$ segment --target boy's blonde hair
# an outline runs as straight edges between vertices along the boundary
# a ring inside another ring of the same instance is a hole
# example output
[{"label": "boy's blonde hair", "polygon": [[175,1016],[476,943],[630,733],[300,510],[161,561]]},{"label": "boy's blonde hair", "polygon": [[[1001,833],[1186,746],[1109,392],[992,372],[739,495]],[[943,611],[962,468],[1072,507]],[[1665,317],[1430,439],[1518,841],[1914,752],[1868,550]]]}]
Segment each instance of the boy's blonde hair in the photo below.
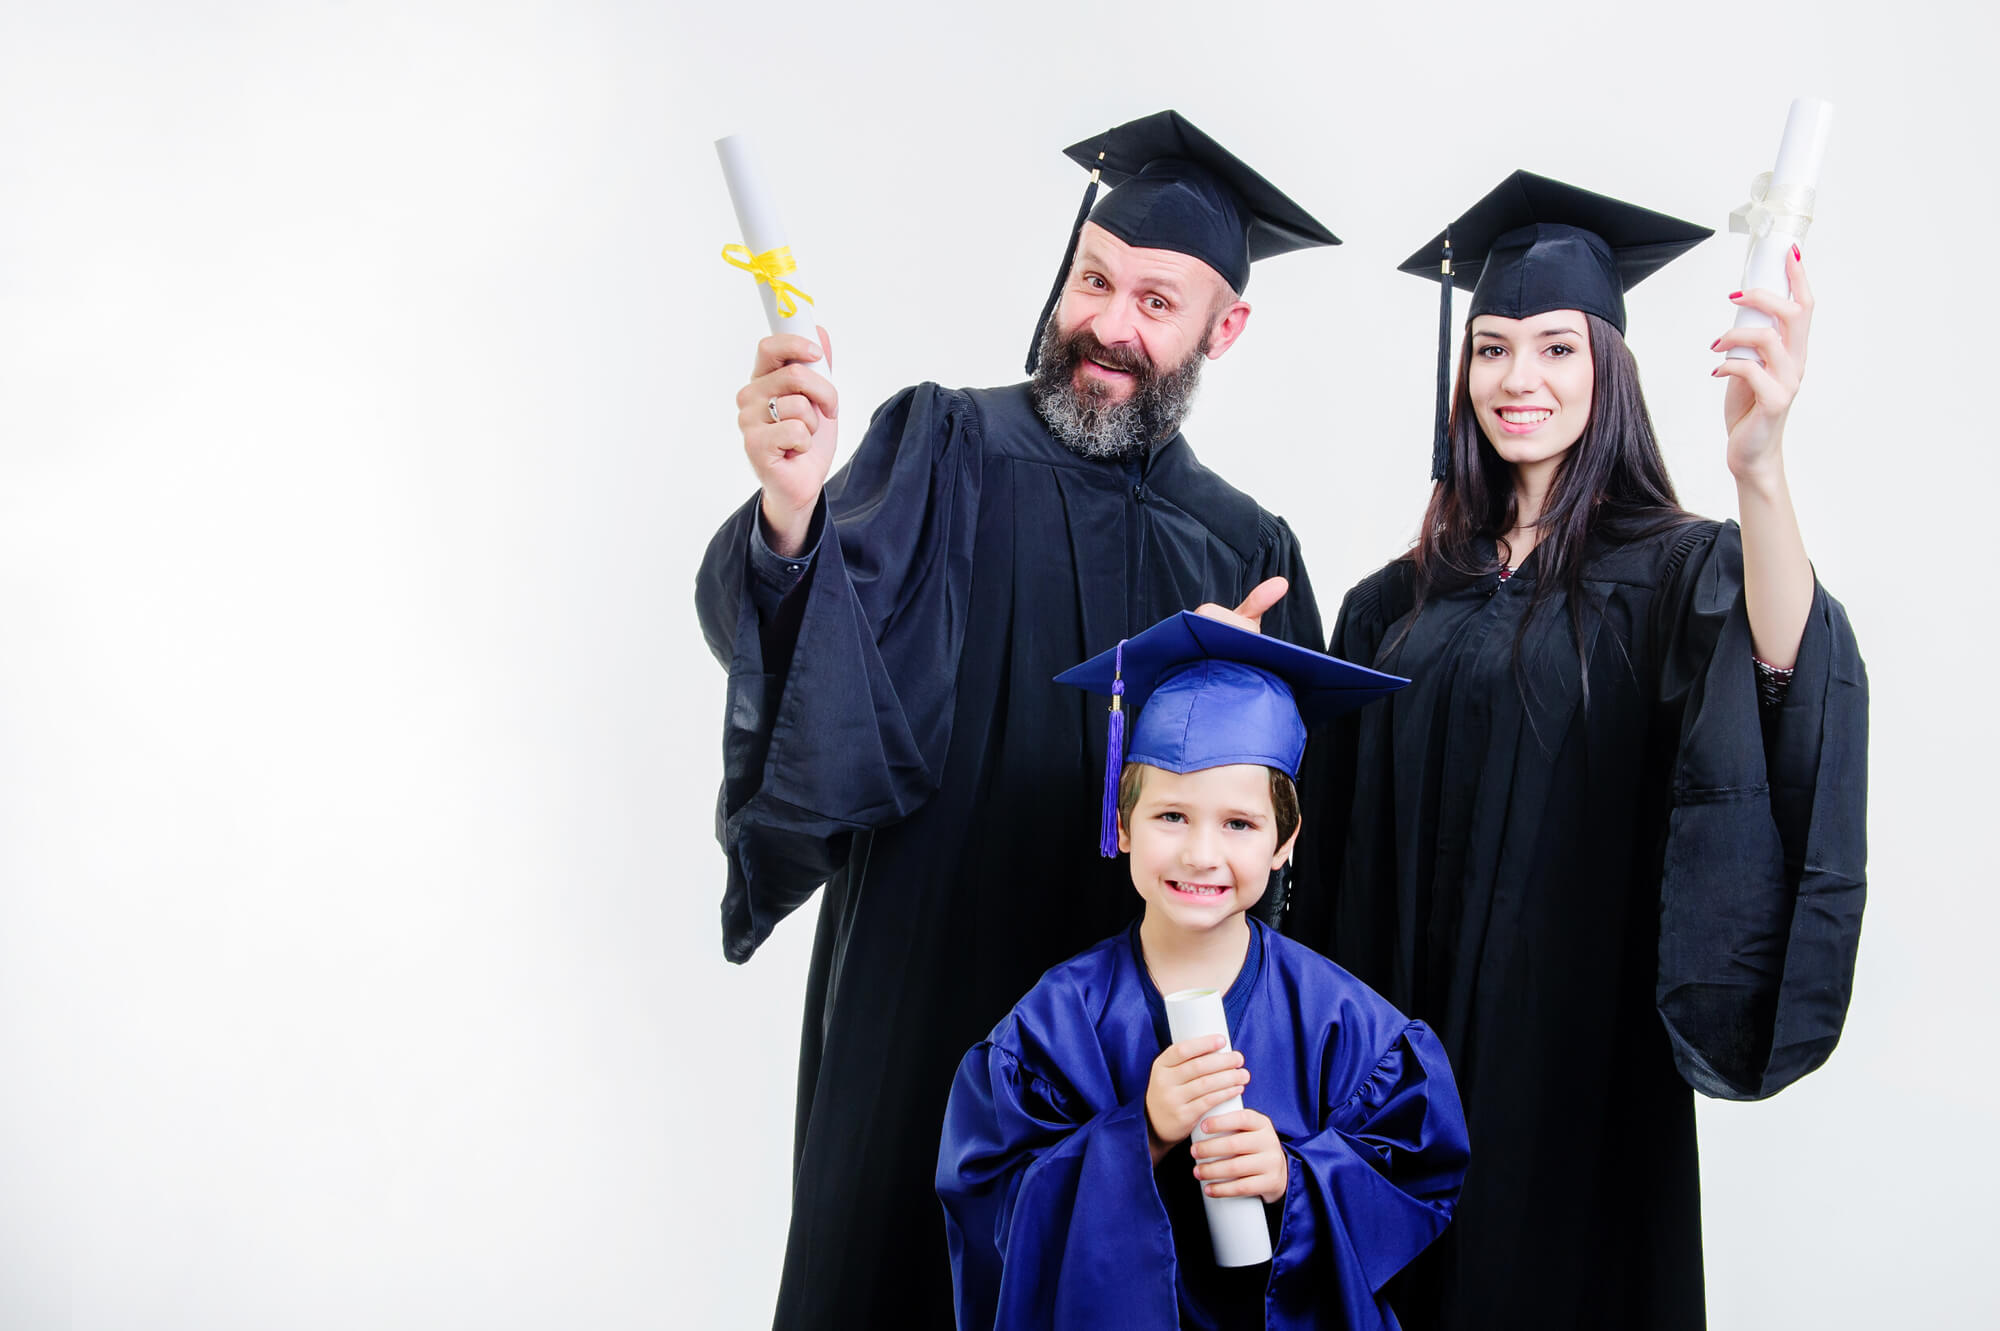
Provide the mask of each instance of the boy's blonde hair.
[{"label": "boy's blonde hair", "polygon": [[[1301,821],[1300,805],[1295,784],[1289,776],[1275,768],[1266,768],[1270,778],[1270,793],[1278,835],[1277,844],[1283,846],[1299,828]],[[1145,773],[1150,768],[1144,764],[1126,764],[1120,778],[1118,801],[1118,819],[1121,830],[1130,833],[1130,818],[1141,792]]]}]

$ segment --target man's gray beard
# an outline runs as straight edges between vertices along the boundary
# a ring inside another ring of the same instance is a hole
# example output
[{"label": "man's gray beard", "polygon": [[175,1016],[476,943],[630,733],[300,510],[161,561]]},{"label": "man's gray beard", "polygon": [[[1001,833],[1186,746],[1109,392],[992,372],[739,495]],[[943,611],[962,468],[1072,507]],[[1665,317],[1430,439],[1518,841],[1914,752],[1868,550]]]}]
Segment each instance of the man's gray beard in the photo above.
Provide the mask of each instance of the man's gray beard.
[{"label": "man's gray beard", "polygon": [[1163,374],[1151,367],[1133,370],[1137,386],[1127,398],[1113,402],[1095,382],[1078,389],[1074,375],[1086,349],[1103,350],[1085,329],[1065,341],[1058,336],[1053,312],[1043,331],[1031,392],[1036,411],[1053,436],[1072,452],[1086,458],[1119,461],[1143,457],[1155,444],[1174,437],[1191,406],[1209,345],[1207,336],[1178,368]]}]

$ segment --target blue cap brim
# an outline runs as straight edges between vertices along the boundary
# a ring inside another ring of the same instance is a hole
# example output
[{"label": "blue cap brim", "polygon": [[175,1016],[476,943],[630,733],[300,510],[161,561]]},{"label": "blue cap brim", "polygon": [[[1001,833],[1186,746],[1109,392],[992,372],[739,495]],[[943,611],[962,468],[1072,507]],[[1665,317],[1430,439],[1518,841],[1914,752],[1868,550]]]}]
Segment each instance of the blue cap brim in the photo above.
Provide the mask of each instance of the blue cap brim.
[{"label": "blue cap brim", "polygon": [[[1303,720],[1313,724],[1378,700],[1408,685],[1408,680],[1188,611],[1180,611],[1121,644],[1125,705],[1140,708],[1162,679],[1182,667],[1206,659],[1232,661],[1262,669],[1278,677],[1290,688]],[[1059,674],[1054,681],[1109,696],[1119,672],[1120,649],[1113,648]]]}]

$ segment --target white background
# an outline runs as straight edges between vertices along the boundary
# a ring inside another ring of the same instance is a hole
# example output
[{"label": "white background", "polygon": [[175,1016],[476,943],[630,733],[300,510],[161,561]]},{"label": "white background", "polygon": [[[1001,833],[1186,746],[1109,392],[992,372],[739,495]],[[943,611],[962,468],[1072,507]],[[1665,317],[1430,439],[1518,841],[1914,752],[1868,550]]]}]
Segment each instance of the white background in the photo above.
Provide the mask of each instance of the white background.
[{"label": "white background", "polygon": [[[720,958],[721,857],[712,837],[722,674],[701,645],[689,592],[706,537],[750,488],[731,401],[762,329],[748,280],[717,257],[734,226],[710,141],[748,130],[780,169],[805,285],[835,333],[850,445],[872,406],[904,383],[1013,381],[1084,180],[1058,149],[1106,126],[1173,104],[1295,195],[1348,242],[1260,266],[1247,335],[1211,372],[1189,431],[1205,459],[1294,522],[1330,620],[1341,590],[1408,542],[1426,491],[1435,290],[1393,266],[1517,166],[1719,226],[1772,155],[1790,96],[1818,91],[1840,106],[1807,261],[1822,303],[1787,455],[1812,554],[1858,629],[1872,680],[1871,899],[1848,1033],[1829,1066],[1769,1104],[1701,1109],[1711,1324],[1723,1328],[1990,1325],[1994,1108],[1993,706],[1985,618],[1994,598],[1991,268],[1991,20],[1973,5],[1650,7],[1018,4],[976,16],[933,4],[821,6],[809,13],[609,3],[8,3],[0,11],[0,1328],[751,1327],[769,1324],[788,1204],[792,1087],[810,908],[742,969]],[[1683,500],[1717,517],[1734,514],[1707,343],[1727,325],[1743,242],[1720,236],[1633,293],[1630,335]],[[1023,840],[1024,881],[1060,871],[1059,852]]]}]

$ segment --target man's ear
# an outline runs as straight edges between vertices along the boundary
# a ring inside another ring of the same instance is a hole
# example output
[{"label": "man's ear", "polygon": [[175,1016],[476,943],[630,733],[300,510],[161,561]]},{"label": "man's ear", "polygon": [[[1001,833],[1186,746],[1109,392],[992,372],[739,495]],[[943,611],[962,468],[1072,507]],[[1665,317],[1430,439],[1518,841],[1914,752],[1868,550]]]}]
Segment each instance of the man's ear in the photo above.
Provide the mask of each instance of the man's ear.
[{"label": "man's ear", "polygon": [[1216,359],[1223,355],[1241,334],[1251,313],[1251,306],[1239,298],[1231,301],[1218,318],[1209,336],[1208,359]]}]

